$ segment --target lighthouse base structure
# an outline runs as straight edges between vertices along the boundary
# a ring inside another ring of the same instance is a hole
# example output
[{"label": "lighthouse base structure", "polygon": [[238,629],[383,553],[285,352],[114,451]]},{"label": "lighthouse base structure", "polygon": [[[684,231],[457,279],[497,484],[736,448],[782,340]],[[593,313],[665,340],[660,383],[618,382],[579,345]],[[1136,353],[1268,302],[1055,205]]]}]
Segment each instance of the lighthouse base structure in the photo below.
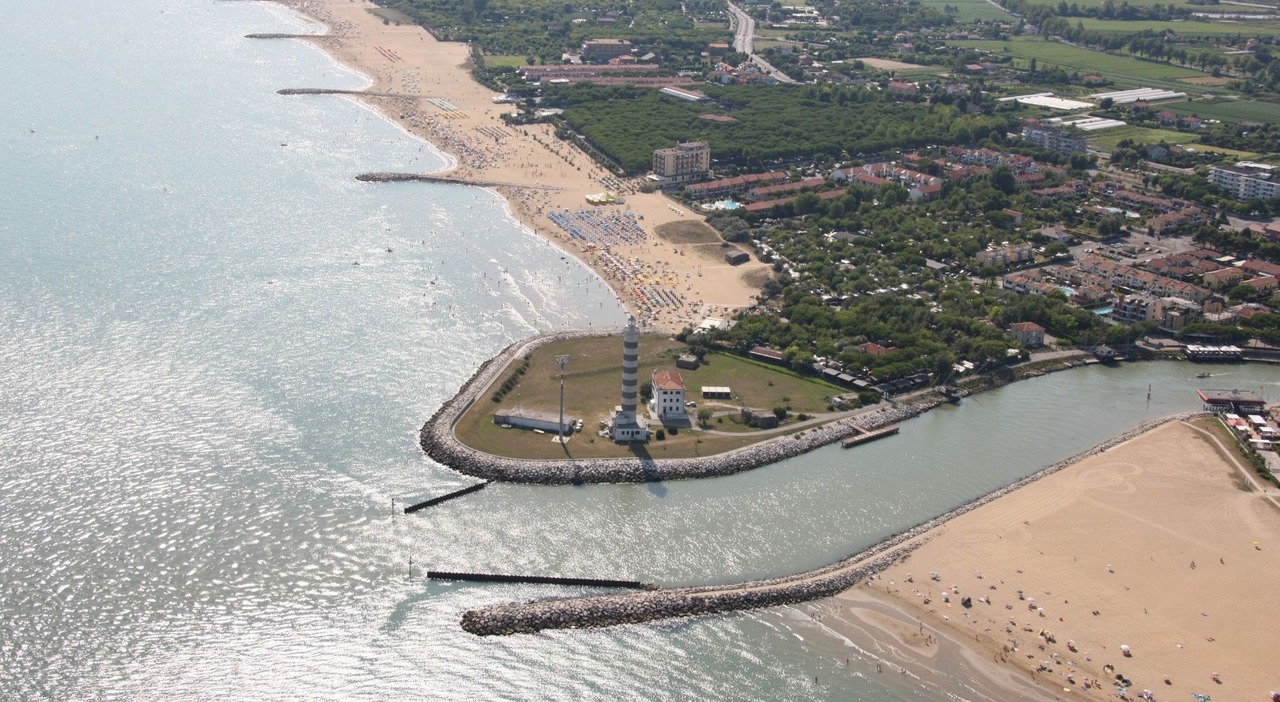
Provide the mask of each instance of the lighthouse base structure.
[{"label": "lighthouse base structure", "polygon": [[609,427],[610,436],[613,441],[621,443],[639,441],[643,442],[649,440],[649,430],[645,418],[636,416],[634,412],[624,412],[619,405],[610,416]]}]

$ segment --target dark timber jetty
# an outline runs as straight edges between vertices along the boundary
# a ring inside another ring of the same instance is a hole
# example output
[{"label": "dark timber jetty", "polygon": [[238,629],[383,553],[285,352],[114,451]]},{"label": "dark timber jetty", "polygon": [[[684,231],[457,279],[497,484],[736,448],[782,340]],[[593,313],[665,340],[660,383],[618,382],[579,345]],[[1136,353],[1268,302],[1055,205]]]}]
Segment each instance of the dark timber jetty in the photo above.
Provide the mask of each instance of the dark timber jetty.
[{"label": "dark timber jetty", "polygon": [[427,577],[432,579],[474,581],[481,582],[553,584],[560,585],[597,587],[624,588],[653,591],[659,589],[655,585],[648,583],[608,579],[580,578],[548,576],[537,576],[436,571],[428,571]]},{"label": "dark timber jetty", "polygon": [[861,433],[857,435],[846,438],[841,441],[842,448],[849,448],[881,438],[892,435],[897,434],[899,430],[898,425],[894,424],[878,429],[870,431],[860,429]]},{"label": "dark timber jetty", "polygon": [[478,491],[486,487],[491,481],[485,481],[422,502],[409,506],[404,509],[404,514],[410,514],[428,507]]}]

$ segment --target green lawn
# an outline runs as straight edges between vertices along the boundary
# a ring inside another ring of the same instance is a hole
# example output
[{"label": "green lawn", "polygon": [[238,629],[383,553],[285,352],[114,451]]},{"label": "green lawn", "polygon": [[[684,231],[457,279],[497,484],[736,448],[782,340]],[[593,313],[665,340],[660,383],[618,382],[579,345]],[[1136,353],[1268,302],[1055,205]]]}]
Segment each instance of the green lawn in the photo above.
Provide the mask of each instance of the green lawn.
[{"label": "green lawn", "polygon": [[504,67],[512,67],[516,68],[527,65],[527,60],[525,56],[509,55],[485,55],[484,60],[486,66],[491,68]]},{"label": "green lawn", "polygon": [[[584,419],[584,431],[574,435],[566,450],[576,458],[629,456],[632,450],[595,435],[600,424],[619,401],[620,385],[621,337],[572,340],[550,344],[535,351],[515,388],[497,404],[491,400],[492,389],[487,389],[454,428],[462,442],[493,454],[537,458],[559,458],[567,453],[547,435],[521,429],[505,429],[492,422],[497,409],[518,407],[554,413],[558,411],[559,373],[554,357],[561,355],[570,357],[565,375],[565,414]],[[796,375],[787,369],[726,354],[710,354],[700,369],[679,371],[687,388],[687,398],[715,412],[735,412],[742,406],[766,408],[788,406],[796,413],[826,412],[829,397],[843,393],[846,389],[812,378]],[[654,458],[708,455],[747,445],[766,438],[726,420],[713,423],[713,428],[729,431],[742,430],[741,434],[725,438],[685,429],[661,442],[651,440],[647,449]],[[674,360],[686,347],[661,336],[644,336],[640,345],[639,382],[648,383],[654,369],[675,370]],[[706,385],[730,386],[733,399],[703,401],[699,388]],[[505,369],[494,385],[501,385],[513,372]]]},{"label": "green lawn", "polygon": [[[1125,55],[1108,54],[1054,41],[1047,41],[1037,37],[1018,37],[1008,42],[989,40],[948,42],[956,46],[985,50],[1014,57],[1016,65],[1024,68],[1032,58],[1036,58],[1041,66],[1052,65],[1083,72],[1099,73],[1112,80],[1116,80],[1116,76],[1130,78],[1127,82],[1149,84],[1154,80],[1170,80],[1207,75],[1199,71],[1159,62],[1141,60]],[[1178,84],[1182,90],[1189,92],[1197,87]]]},{"label": "green lawn", "polygon": [[1162,103],[1159,107],[1183,114],[1192,115],[1207,119],[1217,119],[1225,121],[1275,122],[1280,120],[1280,104],[1248,100],[1219,99],[1211,102],[1200,101],[1190,102]]},{"label": "green lawn", "polygon": [[[1102,32],[1131,34],[1145,30],[1162,31],[1169,30],[1180,36],[1216,36],[1241,34],[1245,36],[1272,36],[1280,33],[1280,22],[1270,20],[1241,22],[1225,21],[1206,22],[1202,21],[1139,21],[1107,20],[1086,17],[1082,18],[1071,18],[1073,25],[1077,19],[1087,29]],[[1233,6],[1220,6],[1212,11],[1254,11],[1265,13],[1264,9]]]},{"label": "green lawn", "polygon": [[933,7],[940,12],[944,12],[944,6],[957,7],[958,13],[954,16],[956,21],[962,24],[969,24],[976,20],[989,21],[1009,21],[1013,19],[1011,15],[995,6],[985,0],[922,0],[922,5]]},{"label": "green lawn", "polygon": [[1130,139],[1138,143],[1157,144],[1163,141],[1168,144],[1182,146],[1196,151],[1221,153],[1237,160],[1247,160],[1257,158],[1259,154],[1198,143],[1198,135],[1171,130],[1129,125],[1098,132],[1088,137],[1089,146],[1094,149],[1110,153],[1121,140]]},{"label": "green lawn", "polygon": [[1100,131],[1088,137],[1089,147],[1109,153],[1121,140],[1130,139],[1139,143],[1156,144],[1162,141],[1172,145],[1194,145],[1199,148],[1198,136],[1171,130],[1150,128],[1129,125]]}]

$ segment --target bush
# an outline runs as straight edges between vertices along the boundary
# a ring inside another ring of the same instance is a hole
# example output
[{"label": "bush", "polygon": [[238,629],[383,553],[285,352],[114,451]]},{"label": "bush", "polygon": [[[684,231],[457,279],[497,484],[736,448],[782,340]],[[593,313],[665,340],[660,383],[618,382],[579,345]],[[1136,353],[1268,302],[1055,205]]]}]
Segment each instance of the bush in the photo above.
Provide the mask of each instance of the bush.
[{"label": "bush", "polygon": [[666,438],[666,434],[664,429],[658,429],[655,435],[656,441],[664,441]]}]

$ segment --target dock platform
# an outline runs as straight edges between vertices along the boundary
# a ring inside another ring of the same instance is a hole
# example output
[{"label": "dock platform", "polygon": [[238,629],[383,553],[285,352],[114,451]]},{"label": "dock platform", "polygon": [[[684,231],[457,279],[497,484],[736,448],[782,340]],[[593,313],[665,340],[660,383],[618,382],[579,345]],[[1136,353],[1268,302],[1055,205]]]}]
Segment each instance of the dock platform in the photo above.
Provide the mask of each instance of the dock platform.
[{"label": "dock platform", "polygon": [[849,448],[895,434],[899,433],[899,426],[895,424],[886,426],[879,429],[868,431],[855,426],[860,432],[859,434],[846,438],[841,441],[842,448]]}]

